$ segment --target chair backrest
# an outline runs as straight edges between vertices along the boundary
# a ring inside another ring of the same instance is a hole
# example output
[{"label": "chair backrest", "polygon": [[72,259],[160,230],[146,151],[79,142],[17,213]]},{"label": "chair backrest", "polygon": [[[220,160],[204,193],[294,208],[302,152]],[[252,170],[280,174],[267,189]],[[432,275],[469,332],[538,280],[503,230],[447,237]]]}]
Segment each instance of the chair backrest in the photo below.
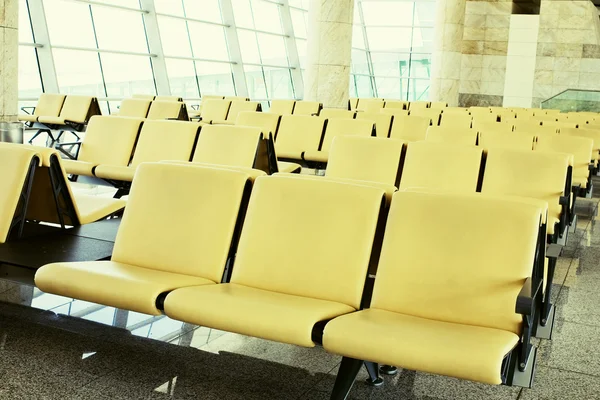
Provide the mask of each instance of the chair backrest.
[{"label": "chair backrest", "polygon": [[398,140],[383,138],[348,136],[338,136],[333,139],[325,175],[332,178],[339,178],[384,183],[395,187],[398,177],[400,160],[404,142]]},{"label": "chair backrest", "polygon": [[576,128],[560,128],[560,134],[563,135],[585,137],[594,140],[593,148],[593,152],[592,159],[598,159],[600,150],[600,129]]},{"label": "chair backrest", "polygon": [[402,140],[409,142],[426,140],[427,132],[432,123],[430,117],[406,116],[395,116],[390,134],[390,138]]},{"label": "chair backrest", "polygon": [[553,121],[542,121],[542,126],[545,127],[552,127],[558,130],[559,132],[561,129],[570,128],[577,128],[580,124],[576,121],[559,121],[561,122]]},{"label": "chair backrest", "polygon": [[221,121],[226,119],[231,104],[231,100],[206,99],[202,103],[201,116],[203,121],[208,122],[215,120],[219,120]]},{"label": "chair backrest", "polygon": [[447,102],[439,101],[432,101],[429,107],[433,109],[444,109],[444,110],[448,107],[448,103]]},{"label": "chair backrest", "polygon": [[124,99],[121,103],[118,116],[129,117],[142,118],[146,118],[148,114],[150,106],[152,102],[151,100],[135,99]]},{"label": "chair backrest", "polygon": [[445,143],[425,142],[414,142],[407,144],[406,156],[402,170],[399,189],[406,189],[421,188],[452,192],[475,193],[477,188],[482,156],[482,149],[475,146],[456,146]]},{"label": "chair backrest", "polygon": [[151,105],[146,119],[153,120],[177,119],[181,119],[183,111],[187,114],[187,110],[184,103],[180,102],[172,101],[168,101],[154,100]]},{"label": "chair backrest", "polygon": [[473,119],[473,125],[472,129],[474,129],[481,133],[484,132],[496,132],[505,134],[509,134],[513,132],[514,126],[508,123],[492,122],[482,121],[478,119]]},{"label": "chair backrest", "polygon": [[516,114],[513,112],[509,110],[504,110],[500,111],[493,111],[498,114],[498,118],[499,117],[501,122],[514,122],[516,119]]},{"label": "chair backrest", "polygon": [[21,148],[6,147],[0,146],[0,243],[4,243],[10,238],[20,236],[20,231],[25,221],[26,203],[30,196],[30,189],[37,166],[40,165],[40,156],[34,151],[29,149]]},{"label": "chair backrest", "polygon": [[270,107],[269,112],[281,115],[290,115],[293,113],[296,101],[294,100],[272,100]]},{"label": "chair backrest", "polygon": [[[276,292],[346,304],[355,309],[359,309],[379,216],[384,198],[384,190],[371,187],[314,179],[306,179],[276,175],[271,177],[259,177],[254,184],[240,239],[231,281],[232,283]],[[311,238],[315,231],[320,233],[318,246]]]},{"label": "chair backrest", "polygon": [[465,112],[461,114],[456,113],[447,113],[443,112],[441,116],[440,126],[448,128],[459,129],[471,128],[472,122],[472,116]]},{"label": "chair backrest", "polygon": [[201,99],[202,101],[211,100],[223,100],[224,98],[224,96],[220,95],[202,95]]},{"label": "chair backrest", "polygon": [[406,101],[392,100],[386,100],[384,107],[386,109],[399,109],[408,110],[409,104],[410,103]]},{"label": "chair backrest", "polygon": [[[77,123],[86,123],[91,115],[92,108],[97,108],[98,106],[96,98],[91,96],[67,95],[59,116],[65,120]],[[99,110],[97,110],[94,114],[99,114]]]},{"label": "chair backrest", "polygon": [[411,109],[410,112],[410,116],[421,117],[426,117],[432,120],[432,125],[436,126],[439,125],[439,121],[441,116],[441,110],[437,109],[423,108],[417,108],[415,109]]},{"label": "chair backrest", "polygon": [[141,94],[133,94],[132,97],[134,99],[140,99],[153,101],[154,100],[156,96],[155,95]]},{"label": "chair backrest", "polygon": [[265,138],[268,138],[270,132],[274,139],[277,134],[281,117],[280,115],[272,113],[252,112],[246,112],[239,112],[236,122],[236,125],[243,126],[259,127],[263,133]]},{"label": "chair backrest", "polygon": [[469,108],[459,107],[447,107],[442,109],[442,123],[444,118],[444,117],[458,115],[459,117],[461,116],[470,115],[470,113]]},{"label": "chair backrest", "polygon": [[310,101],[297,101],[294,108],[293,115],[306,115],[310,116],[314,114],[318,114],[322,108],[322,104],[318,102]]},{"label": "chair backrest", "polygon": [[429,107],[431,103],[428,101],[411,101],[410,103],[409,101],[409,105],[408,109],[412,111],[424,109]]},{"label": "chair backrest", "polygon": [[355,118],[356,113],[357,112],[348,110],[332,108],[324,108],[320,111],[319,116],[325,118],[346,118],[351,119]]},{"label": "chair backrest", "polygon": [[383,99],[369,98],[359,98],[357,108],[357,110],[363,111],[367,111],[376,112],[380,109],[385,107],[385,103]]},{"label": "chair backrest", "polygon": [[281,120],[279,129],[275,144],[278,156],[284,158],[300,159],[303,151],[317,151],[320,145],[321,140],[324,131],[326,119],[319,117],[313,117],[301,115],[284,115]]},{"label": "chair backrest", "polygon": [[217,283],[221,281],[232,243],[233,236],[245,195],[249,189],[247,175],[236,171],[196,166],[192,164],[183,165],[164,163],[144,163],[137,169],[130,193],[127,206],[116,238],[112,260],[145,268],[205,278]]},{"label": "chair backrest", "polygon": [[569,164],[569,155],[562,153],[540,152],[514,150],[496,148],[488,150],[481,192],[492,195],[510,195],[534,198],[547,201],[550,215],[557,215],[561,213],[560,196],[564,196]]},{"label": "chair backrest", "polygon": [[40,116],[45,116],[58,117],[65,101],[66,95],[60,94],[42,93],[39,98],[38,102],[35,108],[33,115]]},{"label": "chair backrest", "polygon": [[357,98],[350,98],[348,103],[349,109],[349,110],[356,111],[358,104],[359,99]]},{"label": "chair backrest", "polygon": [[90,119],[81,147],[77,160],[88,162],[97,165],[104,164],[122,166],[127,166],[130,160],[133,150],[143,119],[137,118],[109,116],[95,116]]},{"label": "chair backrest", "polygon": [[385,138],[389,137],[391,128],[393,121],[393,115],[389,114],[385,114],[378,112],[360,112],[356,114],[356,119],[369,120],[374,122],[375,126],[376,136],[380,138]]},{"label": "chair backrest", "polygon": [[427,131],[426,141],[452,144],[459,145],[468,145],[475,146],[477,141],[478,135],[478,131],[468,128],[457,128],[451,127],[449,128],[441,126],[430,126]]},{"label": "chair backrest", "polygon": [[228,112],[226,121],[233,123],[235,123],[238,117],[239,113],[244,112],[256,112],[259,108],[260,104],[259,102],[251,101],[234,100],[232,101]]},{"label": "chair backrest", "polygon": [[517,121],[514,125],[514,129],[517,134],[523,133],[539,135],[553,135],[557,134],[557,127],[553,126],[545,126],[539,125],[539,121],[522,121],[514,120]]},{"label": "chair backrest", "polygon": [[573,184],[582,184],[582,187],[587,188],[587,182],[590,176],[589,165],[592,158],[592,154],[594,143],[592,139],[581,137],[562,135],[549,135],[545,136],[538,136],[535,151],[548,151],[572,154],[574,158],[573,169]]},{"label": "chair backrest", "polygon": [[409,110],[398,108],[384,108],[379,110],[380,113],[387,115],[391,115],[395,117],[400,116],[408,116],[409,114]]},{"label": "chair backrest", "polygon": [[523,150],[533,150],[533,148],[535,137],[534,135],[524,133],[520,134],[508,134],[500,132],[487,131],[479,134],[479,141],[478,145],[484,149],[500,149]]},{"label": "chair backrest", "polygon": [[374,129],[374,122],[369,120],[346,119],[336,118],[328,119],[327,127],[326,125],[325,133],[320,151],[329,151],[333,138],[337,136],[357,136],[368,137],[372,136]]},{"label": "chair backrest", "polygon": [[370,307],[432,320],[498,329],[520,334],[522,316],[515,312],[516,299],[525,280],[530,276],[534,264],[540,219],[539,207],[505,199],[477,194],[467,195],[409,192],[398,192],[394,195],[389,215],[371,303]]},{"label": "chair backrest", "polygon": [[183,102],[183,98],[179,96],[163,96],[159,95],[155,97],[155,100],[160,101],[170,101]]},{"label": "chair backrest", "polygon": [[262,130],[258,127],[238,126],[216,125],[208,125],[203,127],[199,136],[192,161],[197,162],[211,164],[237,166],[249,168],[253,168],[258,155],[260,145],[263,140]]},{"label": "chair backrest", "polygon": [[200,126],[199,124],[185,121],[149,120],[143,124],[135,150],[131,164],[132,167],[136,167],[143,162],[156,162],[165,160],[184,161],[190,161]]},{"label": "chair backrest", "polygon": [[251,100],[247,97],[243,96],[225,96],[224,98],[225,100],[236,101],[247,101]]}]

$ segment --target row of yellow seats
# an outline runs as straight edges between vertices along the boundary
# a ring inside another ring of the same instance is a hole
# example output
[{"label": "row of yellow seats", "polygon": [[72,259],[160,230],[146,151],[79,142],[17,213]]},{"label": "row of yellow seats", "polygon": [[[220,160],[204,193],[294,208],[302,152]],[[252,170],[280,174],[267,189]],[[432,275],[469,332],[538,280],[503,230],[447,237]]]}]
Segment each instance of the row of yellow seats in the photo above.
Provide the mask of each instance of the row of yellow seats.
[{"label": "row of yellow seats", "polygon": [[63,160],[66,171],[70,174],[78,176],[82,175],[104,179],[112,183],[131,182],[138,166],[144,162],[168,160],[223,164],[249,168],[258,168],[270,173],[274,171],[297,172],[301,169],[298,164],[280,162],[275,166],[269,164],[268,153],[272,152],[272,158],[276,159],[275,149],[266,150],[265,140],[270,136],[264,135],[261,128],[249,126],[206,125],[202,126],[196,123],[180,121],[146,120],[123,117],[98,117],[91,120],[83,142],[72,144],[62,144],[58,147],[62,149],[77,146],[75,155],[65,150],[73,159]]},{"label": "row of yellow seats", "polygon": [[21,238],[27,220],[61,225],[61,227],[88,224],[120,213],[126,205],[125,201],[82,194],[74,194],[70,186],[58,152],[50,148],[0,142],[0,177],[0,243],[4,243],[9,240]]},{"label": "row of yellow seats", "polygon": [[[210,99],[203,101],[201,110],[196,114],[192,115],[192,119],[200,121],[204,123],[217,123],[221,124],[226,123],[234,124],[240,112],[257,111],[261,111],[261,106],[259,102],[253,101],[230,100],[226,99]],[[318,102],[306,101],[284,100],[272,100],[269,113],[281,115],[317,115],[322,108],[322,104]]]},{"label": "row of yellow seats", "polygon": [[394,99],[363,98],[362,98],[350,98],[348,104],[348,110],[355,111],[376,111],[382,108],[413,110],[417,110],[429,108],[436,109],[444,109],[448,106],[446,102],[416,101],[405,101]]},{"label": "row of yellow seats", "polygon": [[156,99],[150,99],[155,96],[149,95],[147,99],[139,98],[124,99],[121,103],[118,112],[111,114],[123,117],[141,118],[145,118],[153,120],[163,120],[167,119],[174,120],[188,120],[187,108],[180,98],[168,96],[156,96]]},{"label": "row of yellow seats", "polygon": [[[256,180],[246,208],[250,187],[248,176],[235,171],[149,162],[137,170],[129,202],[122,221],[111,261],[48,264],[36,271],[36,286],[46,292],[154,315],[164,313],[175,320],[310,348],[321,343],[327,351],[344,356],[332,398],[344,399],[363,360],[492,384],[514,384],[513,377],[529,370],[518,365],[534,366],[535,350],[530,344],[531,326],[522,322],[533,317],[535,303],[539,297],[541,282],[530,277],[535,264],[541,208],[515,200],[488,196],[403,192],[395,193],[387,219],[383,212],[384,191],[372,187],[284,176],[261,177]],[[370,260],[379,260],[372,299],[363,295]],[[377,229],[386,220],[385,236]],[[314,232],[320,232],[319,244],[315,246]],[[352,374],[345,371],[348,363],[354,366]],[[236,255],[232,270],[227,267]]]}]

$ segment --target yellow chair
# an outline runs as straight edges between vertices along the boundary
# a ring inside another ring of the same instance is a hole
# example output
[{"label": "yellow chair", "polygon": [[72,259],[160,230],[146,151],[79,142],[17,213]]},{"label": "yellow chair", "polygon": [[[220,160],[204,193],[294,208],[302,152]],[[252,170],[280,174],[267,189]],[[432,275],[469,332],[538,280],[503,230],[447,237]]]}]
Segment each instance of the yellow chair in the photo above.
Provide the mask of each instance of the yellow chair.
[{"label": "yellow chair", "polygon": [[582,189],[586,189],[588,193],[591,189],[590,161],[592,160],[592,153],[594,145],[594,141],[590,138],[562,135],[549,135],[547,136],[538,136],[535,151],[546,151],[572,154],[574,158],[573,165],[572,181],[574,186],[580,185]]},{"label": "yellow chair", "polygon": [[430,126],[427,131],[426,141],[430,142],[445,143],[456,145],[476,146],[478,135],[478,131],[468,128],[448,128],[441,126]]},{"label": "yellow chair", "polygon": [[225,96],[224,98],[225,100],[236,101],[247,101],[251,100],[247,97],[243,96]]},{"label": "yellow chair", "polygon": [[279,157],[284,159],[301,160],[304,152],[308,151],[317,152],[324,132],[326,119],[319,117],[314,117],[299,115],[284,115],[281,120],[278,134],[276,138],[275,146]]},{"label": "yellow chair", "polygon": [[566,128],[562,127],[564,128],[560,128],[560,134],[563,135],[585,137],[591,139],[594,141],[592,157],[592,160],[594,160],[596,167],[600,158],[600,129],[578,128]]},{"label": "yellow chair", "polygon": [[[34,139],[42,133],[46,133],[51,139],[54,142],[59,140],[65,131],[71,131],[79,140],[79,137],[76,132],[80,132],[84,130],[91,117],[97,115],[101,115],[101,113],[97,99],[91,96],[68,95],[65,99],[60,112],[59,116],[51,115],[47,116],[43,115],[38,116],[36,121],[47,128],[41,129],[30,139],[29,143],[32,143]],[[56,139],[53,135],[52,130],[58,130],[60,131]]]},{"label": "yellow chair", "polygon": [[[171,318],[207,327],[305,347],[315,347],[313,332],[316,324],[359,309],[379,215],[384,200],[383,191],[376,188],[315,179],[298,178],[287,175],[257,178],[254,185],[238,247],[231,282],[218,285],[181,288],[170,293],[165,300],[165,312]],[[319,232],[319,244],[315,246],[313,233]]]},{"label": "yellow chair", "polygon": [[94,174],[96,177],[111,181],[117,181],[132,182],[136,169],[142,162],[156,162],[164,160],[171,160],[188,161],[190,160],[198,132],[200,128],[199,124],[183,121],[148,120],[143,125],[135,149],[131,163],[127,166],[107,164],[101,164],[95,167]]},{"label": "yellow chair", "polygon": [[375,127],[374,121],[367,120],[345,119],[336,118],[334,119],[329,119],[325,129],[323,140],[321,145],[319,151],[312,151],[308,150],[303,153],[303,160],[308,161],[326,163],[328,159],[328,155],[333,138],[337,136],[357,136],[368,137],[373,136]]},{"label": "yellow chair", "polygon": [[348,104],[348,109],[352,111],[356,111],[358,104],[359,99],[357,98],[350,98]]},{"label": "yellow chair", "polygon": [[0,183],[0,244],[12,238],[20,238],[25,224],[27,207],[27,202],[30,197],[31,187],[37,167],[40,165],[41,157],[35,151],[25,148],[20,148],[14,149],[0,146],[0,172],[1,176]]},{"label": "yellow chair", "polygon": [[409,111],[405,109],[397,108],[384,108],[379,110],[380,113],[387,115],[391,115],[395,117],[400,116],[404,117],[409,115]]},{"label": "yellow chair", "polygon": [[440,126],[442,127],[454,129],[460,129],[471,128],[472,122],[472,116],[466,112],[462,114],[451,113],[445,114],[447,113],[442,113],[440,122]]},{"label": "yellow chair", "polygon": [[533,148],[535,137],[534,135],[526,134],[508,134],[500,132],[490,131],[480,132],[479,135],[478,145],[484,149],[499,149],[531,151]]},{"label": "yellow chair", "polygon": [[270,107],[269,112],[281,115],[289,115],[293,114],[294,109],[296,101],[294,100],[272,100]]},{"label": "yellow chair", "polygon": [[0,148],[10,149],[21,153],[23,149],[34,151],[40,159],[39,165],[35,172],[28,201],[26,216],[27,220],[61,225],[61,227],[89,224],[116,214],[122,211],[126,204],[124,200],[81,194],[73,193],[65,171],[62,165],[60,155],[56,150],[51,148],[0,142]]},{"label": "yellow chair", "polygon": [[[61,94],[42,93],[39,98],[38,102],[31,114],[24,114],[20,113],[18,116],[19,121],[27,122],[31,126],[35,122],[37,122],[39,116],[46,116],[57,117],[59,116],[65,100],[66,96]],[[23,107],[23,109],[29,108],[31,107]]]},{"label": "yellow chair", "polygon": [[[105,164],[125,167],[129,163],[143,120],[138,118],[107,116],[95,116],[90,119],[83,141],[74,145],[79,149],[74,159],[66,159],[61,162],[67,173],[75,175],[93,176],[93,169],[100,164]],[[57,146],[60,151],[70,146],[66,144]]]},{"label": "yellow chair", "polygon": [[390,197],[396,189],[399,173],[400,160],[403,147],[403,142],[399,140],[380,138],[348,136],[337,136],[333,140],[325,176],[329,178],[343,179],[362,182],[380,183]]},{"label": "yellow chair", "polygon": [[556,135],[558,131],[557,127],[553,126],[542,126],[539,121],[528,120],[526,121],[519,120],[515,120],[514,125],[514,129],[517,134],[524,133],[538,135]]},{"label": "yellow chair", "polygon": [[408,143],[404,164],[402,169],[399,189],[432,189],[450,192],[475,193],[477,189],[482,156],[482,149],[472,146],[451,145],[446,143],[423,142]]},{"label": "yellow chair", "polygon": [[35,277],[36,286],[45,292],[147,314],[161,315],[162,303],[166,294],[177,288],[189,286],[215,285],[222,280],[226,264],[234,255],[235,247],[232,243],[236,227],[241,224],[240,212],[249,189],[247,174],[229,170],[163,163],[144,163],[137,170],[127,207],[120,225],[111,261],[63,263],[48,264],[38,270]]},{"label": "yellow chair", "polygon": [[161,101],[166,101],[183,102],[183,98],[179,96],[169,96],[157,95],[154,100]]},{"label": "yellow chair", "polygon": [[427,134],[427,130],[432,124],[430,117],[406,116],[395,116],[393,124],[390,133],[390,138],[402,140],[408,142],[422,141],[426,139]]},{"label": "yellow chair", "polygon": [[409,105],[408,109],[412,111],[423,110],[421,109],[429,108],[431,104],[431,102],[427,101],[411,101],[410,103],[409,101]]},{"label": "yellow chair", "polygon": [[276,138],[280,122],[281,116],[273,113],[251,112],[246,111],[238,114],[236,121],[236,125],[243,126],[248,126],[259,127],[262,131],[264,133],[265,139],[268,139],[270,133],[274,139]]},{"label": "yellow chair", "polygon": [[194,116],[193,119],[198,119],[204,124],[210,124],[214,120],[218,121],[222,121],[226,119],[231,105],[231,100],[208,99],[203,101],[199,116]]},{"label": "yellow chair", "polygon": [[359,98],[357,107],[357,111],[375,112],[384,107],[385,103],[383,99],[369,98]]},{"label": "yellow chair", "polygon": [[310,116],[314,115],[318,115],[323,106],[320,102],[306,101],[296,101],[296,103],[293,111],[293,115],[306,115]]},{"label": "yellow chair", "polygon": [[441,114],[441,110],[437,109],[423,108],[419,108],[415,109],[410,109],[410,116],[419,117],[424,117],[428,118],[432,121],[432,125],[437,126],[439,125]]},{"label": "yellow chair", "polygon": [[[539,296],[540,284],[530,279],[535,259],[540,216],[538,207],[501,198],[492,198],[478,194],[466,195],[445,195],[437,193],[399,192],[394,194],[371,302],[368,309],[338,317],[326,324],[322,343],[327,351],[344,356],[331,399],[345,399],[364,360],[435,374],[491,384],[512,384],[520,363],[535,365],[536,353],[530,342],[530,327],[522,323],[524,318],[533,318],[533,304]],[[522,374],[532,378],[534,371],[528,370]]]},{"label": "yellow chair", "polygon": [[514,126],[508,123],[482,121],[478,119],[474,119],[473,122],[473,129],[474,129],[481,133],[484,132],[496,132],[504,134],[509,134],[513,132]]},{"label": "yellow chair", "polygon": [[121,102],[119,110],[117,114],[122,117],[147,118],[148,113],[152,102],[151,100],[135,99],[125,99]]},{"label": "yellow chair", "polygon": [[442,119],[446,116],[452,116],[457,115],[459,116],[470,115],[469,108],[453,107],[447,107],[442,109]]},{"label": "yellow chair", "polygon": [[210,122],[213,124],[227,124],[234,125],[238,117],[241,112],[256,112],[260,110],[260,102],[250,101],[235,100],[231,102],[231,104],[227,116],[226,120],[218,120],[214,119]]},{"label": "yellow chair", "polygon": [[175,101],[170,101],[154,100],[151,105],[146,118],[149,120],[166,120],[164,119],[177,120],[188,121],[187,109],[185,104],[181,102]]},{"label": "yellow chair", "polygon": [[448,103],[446,102],[438,101],[434,101],[430,103],[429,108],[442,110],[446,110],[448,107]]},{"label": "yellow chair", "polygon": [[357,112],[348,110],[331,108],[324,108],[320,111],[319,116],[325,118],[343,118],[354,119]]},{"label": "yellow chair", "polygon": [[360,112],[356,114],[356,119],[361,120],[365,120],[374,121],[375,125],[376,136],[382,138],[388,138],[390,134],[392,123],[393,125],[393,115],[376,112]]}]

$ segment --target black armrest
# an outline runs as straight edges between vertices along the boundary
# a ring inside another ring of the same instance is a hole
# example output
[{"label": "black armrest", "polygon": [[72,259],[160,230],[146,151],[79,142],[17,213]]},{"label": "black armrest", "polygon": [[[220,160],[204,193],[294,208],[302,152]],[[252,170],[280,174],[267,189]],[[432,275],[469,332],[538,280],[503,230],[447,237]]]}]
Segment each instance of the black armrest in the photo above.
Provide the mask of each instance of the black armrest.
[{"label": "black armrest", "polygon": [[559,200],[559,204],[562,206],[569,206],[570,204],[570,200],[568,196],[560,196]]},{"label": "black armrest", "polygon": [[529,316],[533,315],[534,310],[535,306],[535,301],[541,289],[542,285],[541,279],[536,279],[535,281],[529,276],[523,285],[523,286],[518,296],[515,309],[516,313]]},{"label": "black armrest", "polygon": [[[26,113],[31,115],[34,111],[35,113],[35,106],[25,106],[21,107],[21,110]],[[31,109],[31,112],[27,111],[27,109]]]},{"label": "black armrest", "polygon": [[311,116],[319,116],[319,113],[312,113]]},{"label": "black armrest", "polygon": [[557,259],[560,255],[562,251],[563,247],[561,245],[555,244],[551,244],[547,246],[546,251],[546,257],[552,259]]},{"label": "black armrest", "polygon": [[[69,158],[73,160],[77,160],[78,156],[82,143],[83,142],[80,141],[76,142],[68,142],[58,143],[55,145],[55,149],[59,150],[60,152],[64,154]],[[77,146],[77,150],[76,151],[74,156],[69,150],[73,150],[73,149],[76,145]],[[68,150],[67,151],[66,147],[70,146]]]},{"label": "black armrest", "polygon": [[190,106],[192,109],[197,111],[199,108],[199,104],[192,104],[194,105],[190,105]]}]

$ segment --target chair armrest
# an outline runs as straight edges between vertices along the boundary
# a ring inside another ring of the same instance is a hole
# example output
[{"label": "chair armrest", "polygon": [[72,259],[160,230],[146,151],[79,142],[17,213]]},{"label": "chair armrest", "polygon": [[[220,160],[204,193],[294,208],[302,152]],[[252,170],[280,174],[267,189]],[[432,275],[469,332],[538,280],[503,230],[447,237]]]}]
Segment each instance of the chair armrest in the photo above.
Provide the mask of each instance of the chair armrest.
[{"label": "chair armrest", "polygon": [[560,255],[562,251],[563,247],[561,245],[555,244],[551,244],[547,246],[546,251],[546,258],[553,259],[557,259]]},{"label": "chair armrest", "polygon": [[579,192],[580,188],[581,188],[581,184],[576,184],[578,185],[572,185],[572,188],[571,186],[572,193],[576,193]]},{"label": "chair armrest", "polygon": [[564,206],[569,206],[570,204],[570,200],[568,196],[560,196],[559,201],[559,205]]},{"label": "chair armrest", "polygon": [[[24,106],[20,108],[22,109],[21,110],[26,113],[32,115],[35,111],[35,106]],[[30,109],[30,111],[26,110],[29,109]]]},{"label": "chair armrest", "polygon": [[536,279],[535,281],[529,276],[523,285],[523,286],[518,296],[515,309],[516,313],[529,316],[533,315],[535,306],[536,299],[541,289],[542,285],[541,279]]},{"label": "chair armrest", "polygon": [[191,104],[190,106],[193,110],[197,111],[199,108],[199,104]]}]

